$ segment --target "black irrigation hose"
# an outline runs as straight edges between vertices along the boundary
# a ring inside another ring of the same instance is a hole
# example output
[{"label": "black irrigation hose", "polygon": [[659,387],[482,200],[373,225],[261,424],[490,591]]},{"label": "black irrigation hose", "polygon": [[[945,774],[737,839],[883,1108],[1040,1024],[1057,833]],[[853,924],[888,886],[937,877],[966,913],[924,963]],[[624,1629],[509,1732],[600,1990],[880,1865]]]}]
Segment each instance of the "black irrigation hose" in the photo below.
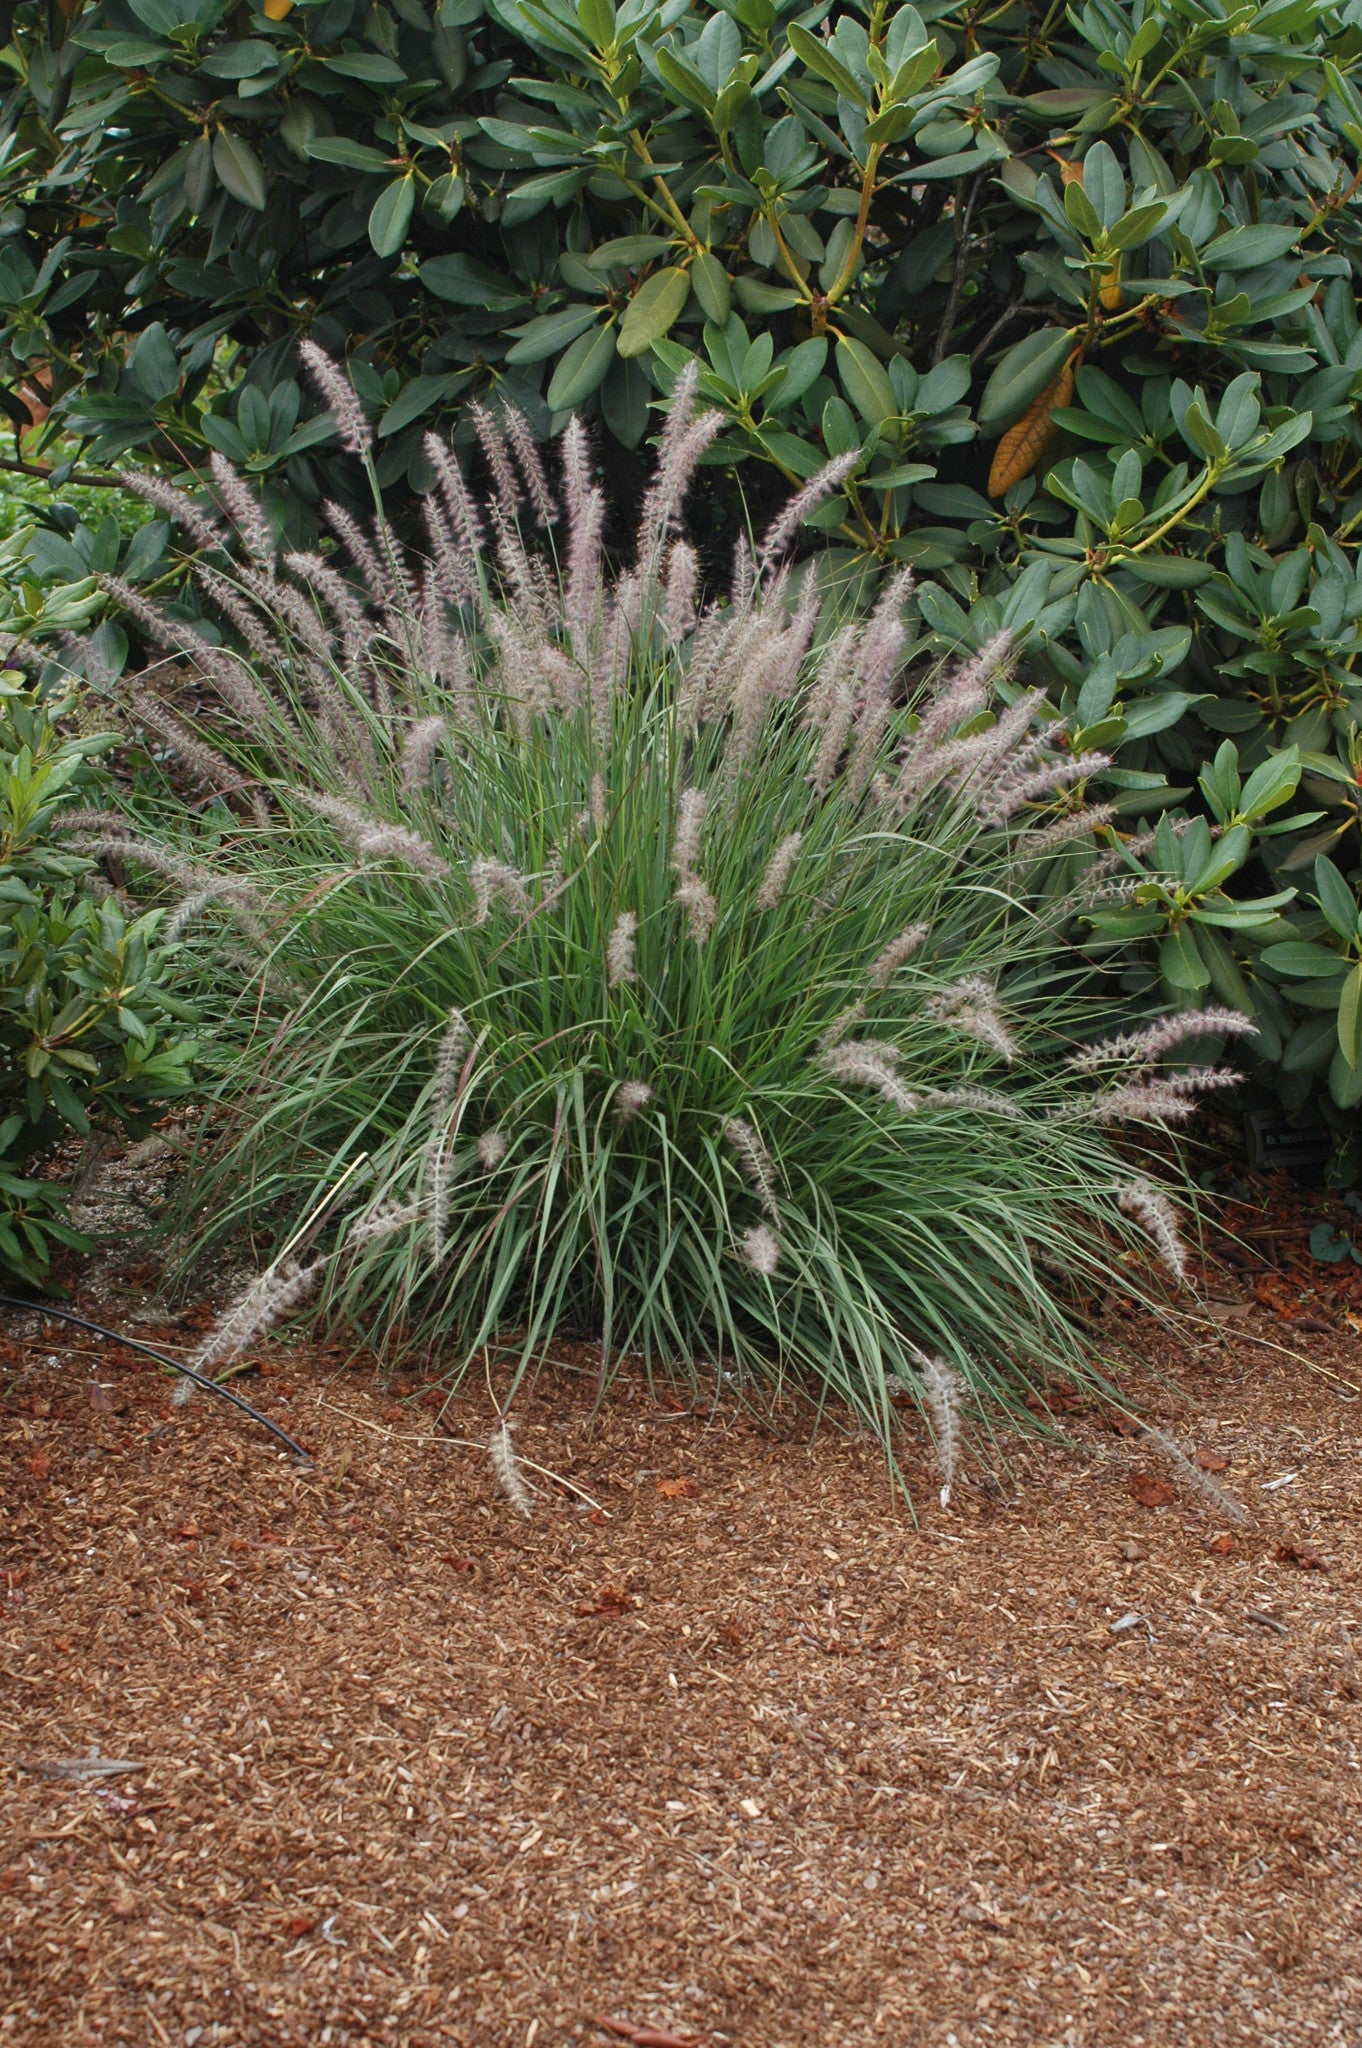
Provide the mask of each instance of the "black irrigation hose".
[{"label": "black irrigation hose", "polygon": [[0,1293],[0,1305],[67,1322],[132,1351],[148,1356],[234,1406],[259,1423],[294,1456],[308,1463],[314,1462],[310,1453],[268,1417],[230,1389],[153,1347],[110,1330],[78,1314],[37,1300],[27,1300]]}]

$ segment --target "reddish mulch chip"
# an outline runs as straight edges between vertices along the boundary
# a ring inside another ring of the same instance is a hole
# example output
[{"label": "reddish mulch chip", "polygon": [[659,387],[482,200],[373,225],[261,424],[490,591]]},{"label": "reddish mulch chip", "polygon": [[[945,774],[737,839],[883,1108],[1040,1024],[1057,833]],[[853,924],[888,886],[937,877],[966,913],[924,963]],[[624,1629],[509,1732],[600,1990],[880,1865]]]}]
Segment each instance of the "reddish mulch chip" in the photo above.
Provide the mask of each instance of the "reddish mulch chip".
[{"label": "reddish mulch chip", "polygon": [[[1228,1484],[1249,1515],[1225,1551],[1214,1507],[1095,1411],[1067,1416],[1068,1449],[1010,1439],[992,1477],[969,1461],[944,1512],[925,1461],[912,1468],[922,1524],[893,1504],[877,1449],[788,1418],[707,1420],[621,1384],[593,1425],[591,1375],[544,1378],[517,1409],[519,1450],[581,1491],[530,1471],[537,1502],[528,1522],[497,1497],[487,1456],[435,1436],[437,1411],[321,1354],[240,1386],[318,1451],[315,1469],[297,1470],[251,1424],[204,1400],[173,1410],[156,1367],[29,1318],[0,1325],[0,1718],[6,1786],[0,1825],[0,2045],[161,2048],[699,2043],[761,2048],[1224,2045],[1282,2048],[1355,2041],[1362,1996],[1359,1493],[1351,1338],[1292,1335],[1292,1348],[1336,1380],[1256,1344],[1281,1327],[1251,1316],[1141,1391],[1151,1417]],[[485,1439],[494,1418],[471,1390],[444,1417],[458,1437]]]}]

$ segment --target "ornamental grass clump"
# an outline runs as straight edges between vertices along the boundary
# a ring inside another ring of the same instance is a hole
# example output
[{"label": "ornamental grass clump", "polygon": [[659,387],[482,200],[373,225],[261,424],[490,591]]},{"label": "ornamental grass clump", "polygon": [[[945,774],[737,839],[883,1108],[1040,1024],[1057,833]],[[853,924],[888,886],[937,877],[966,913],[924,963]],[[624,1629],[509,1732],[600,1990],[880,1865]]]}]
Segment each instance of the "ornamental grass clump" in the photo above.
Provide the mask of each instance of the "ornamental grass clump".
[{"label": "ornamental grass clump", "polygon": [[338,554],[270,556],[255,518],[237,554],[219,546],[202,564],[223,633],[189,632],[123,591],[146,631],[197,666],[204,711],[173,766],[153,815],[83,826],[87,845],[111,839],[129,871],[183,895],[218,1067],[193,1177],[192,1249],[201,1257],[234,1236],[283,1245],[349,1169],[344,1198],[297,1260],[325,1259],[320,1304],[392,1348],[420,1346],[453,1375],[490,1345],[523,1371],[564,1331],[599,1339],[603,1361],[791,1379],[846,1404],[887,1436],[901,1380],[950,1421],[942,1468],[950,1484],[962,1390],[1019,1403],[1029,1376],[1088,1371],[1087,1313],[1116,1274],[1128,1292],[1146,1255],[1170,1252],[1153,1165],[1132,1158],[1126,1125],[1180,1116],[1208,1067],[1161,1072],[1180,1038],[1214,1050],[1236,1023],[1217,1014],[1133,1033],[1061,940],[1068,907],[1036,886],[1074,759],[1012,680],[1004,640],[905,700],[899,671],[909,584],[898,576],[862,623],[824,627],[814,577],[788,568],[789,521],[738,554],[728,598],[700,606],[695,555],[678,530],[685,488],[718,426],[684,377],[666,423],[632,561],[611,575],[602,556],[603,505],[581,428],[564,433],[560,494],[551,490],[528,435],[479,416],[494,494],[476,503],[451,452],[432,440],[427,549],[418,558],[332,507]]}]

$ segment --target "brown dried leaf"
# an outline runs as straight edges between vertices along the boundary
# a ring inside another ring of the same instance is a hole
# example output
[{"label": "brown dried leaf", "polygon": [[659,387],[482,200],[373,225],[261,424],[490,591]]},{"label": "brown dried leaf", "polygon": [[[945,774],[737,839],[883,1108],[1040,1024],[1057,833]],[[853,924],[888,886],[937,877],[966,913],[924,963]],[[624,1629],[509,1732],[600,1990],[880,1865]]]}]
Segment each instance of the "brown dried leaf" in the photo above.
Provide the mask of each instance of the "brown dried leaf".
[{"label": "brown dried leaf", "polygon": [[693,1479],[683,1477],[674,1479],[662,1479],[657,1482],[657,1493],[665,1498],[672,1499],[695,1497],[698,1491],[696,1483]]},{"label": "brown dried leaf", "polygon": [[1148,1508],[1153,1508],[1171,1504],[1175,1499],[1175,1490],[1168,1482],[1145,1473],[1138,1473],[1131,1476],[1129,1483],[1129,1491],[1138,1504]]},{"label": "brown dried leaf", "polygon": [[1200,1469],[1212,1473],[1218,1473],[1227,1470],[1230,1462],[1227,1456],[1200,1448],[1193,1455],[1193,1461]]},{"label": "brown dried leaf", "polygon": [[28,1461],[28,1471],[35,1477],[41,1480],[48,1479],[50,1468],[50,1461],[47,1453],[39,1451],[31,1455]]},{"label": "brown dried leaf", "polygon": [[1327,1564],[1312,1547],[1287,1540],[1279,1544],[1274,1553],[1275,1560],[1280,1563],[1290,1565],[1302,1570],[1314,1570],[1325,1572],[1329,1569]]},{"label": "brown dried leaf", "polygon": [[1066,160],[1055,150],[1051,149],[1047,152],[1059,167],[1062,186],[1066,187],[1075,183],[1082,187],[1084,183],[1082,160]]},{"label": "brown dried leaf", "polygon": [[606,1584],[594,1602],[580,1603],[575,1610],[579,1617],[618,1618],[632,1610],[633,1602],[627,1590],[615,1584]]},{"label": "brown dried leaf", "polygon": [[703,2048],[702,2037],[694,2034],[678,2035],[668,2031],[615,2018],[594,2016],[589,2024],[633,2044],[633,2048]]},{"label": "brown dried leaf", "polygon": [[995,451],[988,479],[988,492],[991,497],[1002,497],[1012,485],[1029,475],[1039,462],[1053,433],[1052,413],[1068,405],[1073,394],[1076,371],[1082,352],[1080,348],[1074,350],[1055,379],[1031,404],[1023,415],[1001,438]]},{"label": "brown dried leaf", "polygon": [[1222,1556],[1228,1556],[1234,1552],[1234,1538],[1229,1533],[1222,1533],[1210,1541],[1208,1548],[1211,1553]]}]

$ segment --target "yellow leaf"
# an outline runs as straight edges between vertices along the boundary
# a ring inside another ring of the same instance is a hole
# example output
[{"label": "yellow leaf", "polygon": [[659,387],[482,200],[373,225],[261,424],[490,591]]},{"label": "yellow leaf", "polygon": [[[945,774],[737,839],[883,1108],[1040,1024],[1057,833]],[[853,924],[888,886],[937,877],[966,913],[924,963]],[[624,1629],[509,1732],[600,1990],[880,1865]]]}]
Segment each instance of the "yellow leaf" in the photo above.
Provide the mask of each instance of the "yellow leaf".
[{"label": "yellow leaf", "polygon": [[1002,497],[1011,486],[1031,473],[1041,458],[1053,432],[1051,417],[1054,411],[1067,406],[1073,394],[1076,370],[1082,351],[1080,347],[1074,350],[1051,385],[1034,400],[1023,415],[1001,438],[995,451],[988,481],[988,492],[991,497]]},{"label": "yellow leaf", "polygon": [[295,4],[295,0],[264,0],[263,11],[266,18],[272,21],[281,21],[285,19]]},{"label": "yellow leaf", "polygon": [[1101,273],[1099,281],[1099,300],[1103,310],[1116,311],[1120,309],[1123,299],[1119,257],[1110,267]]}]

